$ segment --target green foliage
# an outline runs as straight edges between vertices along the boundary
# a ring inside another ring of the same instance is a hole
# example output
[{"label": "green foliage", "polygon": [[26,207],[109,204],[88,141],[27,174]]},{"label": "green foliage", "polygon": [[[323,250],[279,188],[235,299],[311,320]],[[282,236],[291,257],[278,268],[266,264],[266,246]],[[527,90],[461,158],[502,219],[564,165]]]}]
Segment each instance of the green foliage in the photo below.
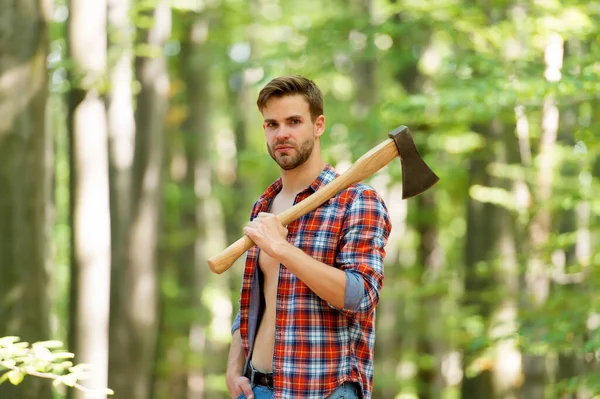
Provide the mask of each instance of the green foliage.
[{"label": "green foliage", "polygon": [[[75,357],[73,353],[67,352],[63,349],[63,344],[59,341],[50,341],[36,342],[32,344],[20,341],[19,337],[0,337],[0,384],[7,381],[14,385],[20,385],[27,375],[41,378],[52,379],[54,387],[66,386],[75,388],[88,393],[94,393],[83,386],[79,382],[86,379],[88,366],[84,364],[75,364],[70,360]],[[113,396],[113,390],[107,389],[102,393]]]},{"label": "green foliage", "polygon": [[[162,301],[161,354],[157,364],[160,378],[178,380],[197,365],[207,366],[206,385],[212,396],[223,393],[222,374],[226,358],[209,330],[202,330],[206,352],[190,354],[189,325],[210,326],[212,304],[226,302],[209,287],[202,294],[194,284],[209,278],[191,278],[194,261],[189,252],[203,228],[212,236],[238,238],[252,202],[279,173],[266,151],[255,101],[258,90],[275,75],[299,73],[312,77],[324,91],[327,128],[322,140],[325,159],[333,164],[355,160],[400,123],[410,126],[422,154],[442,179],[429,196],[435,210],[424,211],[417,199],[401,205],[390,202],[396,236],[392,237],[378,323],[379,338],[388,345],[377,349],[375,397],[416,397],[437,367],[430,344],[446,354],[460,353],[463,363],[451,366],[473,379],[490,368],[496,347],[510,340],[523,355],[575,359],[571,376],[549,371],[548,395],[580,391],[599,392],[597,380],[600,348],[599,304],[595,288],[600,285],[600,254],[594,245],[600,233],[600,63],[600,8],[591,1],[479,1],[449,0],[399,1],[390,0],[317,2],[313,0],[174,0],[172,37],[165,49],[139,44],[133,47],[137,56],[169,56],[172,89],[168,129],[169,145],[166,164],[160,275]],[[168,176],[177,160],[199,149],[182,120],[201,112],[210,120],[207,132],[193,131],[194,137],[210,136],[206,158],[211,174],[210,207],[221,227],[193,225],[199,194],[195,184]],[[58,220],[54,235],[60,283],[65,287],[68,260],[67,169],[65,136],[56,141],[60,155],[56,163]],[[537,193],[540,175],[549,165],[539,157],[544,129],[544,111],[551,102],[559,112],[559,131],[552,157],[552,196],[542,202]],[[65,25],[59,21],[51,25],[53,57],[49,61],[53,92],[78,85],[76,78],[64,76],[73,68],[66,54]],[[551,289],[547,301],[534,307],[525,281],[530,259],[538,255]],[[559,33],[565,42],[560,81],[546,80],[544,52],[551,34]],[[210,79],[202,96],[210,100],[206,109],[193,109],[187,78],[207,66]],[[142,30],[152,27],[154,1],[140,1],[131,12],[132,23]],[[516,266],[510,270],[511,252],[488,244],[504,214],[509,222],[501,243],[514,244]],[[531,244],[533,220],[546,211],[552,223],[546,241]],[[496,333],[495,313],[508,302],[516,308],[512,328]],[[392,189],[403,181],[398,164],[386,168],[384,189]],[[239,267],[218,278],[231,288],[233,303],[239,292]],[[436,251],[423,256],[424,226],[431,227],[438,241]],[[15,363],[17,370],[5,368],[4,381],[19,382],[27,373]],[[517,110],[526,117],[528,137],[518,142]],[[586,233],[592,245],[587,259],[577,258],[576,251]],[[484,209],[480,223],[473,225],[468,216],[474,207]],[[111,61],[122,50],[111,30]],[[443,388],[445,397],[454,397],[462,380]],[[370,89],[375,94],[365,111],[360,105]],[[359,69],[366,64],[374,67],[371,81]],[[65,362],[65,368],[45,372],[69,375],[71,366]],[[66,307],[68,291],[62,288],[58,301]],[[186,45],[196,51],[192,60],[185,57]],[[55,105],[51,113],[58,121],[63,111]],[[524,201],[515,187],[526,188],[529,194]],[[532,161],[528,162],[523,145],[528,147]],[[480,238],[480,247],[467,245]],[[503,278],[513,273],[510,284]],[[501,127],[491,134],[492,125]]]}]

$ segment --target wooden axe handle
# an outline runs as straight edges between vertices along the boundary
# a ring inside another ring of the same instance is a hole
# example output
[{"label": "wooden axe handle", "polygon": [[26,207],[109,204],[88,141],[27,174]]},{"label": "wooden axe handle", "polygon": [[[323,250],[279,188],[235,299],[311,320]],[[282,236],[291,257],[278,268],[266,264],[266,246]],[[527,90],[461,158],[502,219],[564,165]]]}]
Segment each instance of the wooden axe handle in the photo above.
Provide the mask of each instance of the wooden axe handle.
[{"label": "wooden axe handle", "polygon": [[[277,215],[277,217],[284,227],[315,209],[344,189],[371,176],[381,169],[398,156],[398,150],[393,139],[389,138],[372,149],[357,160],[348,170],[307,198]],[[230,268],[235,261],[254,245],[253,241],[245,235],[220,253],[214,256],[208,260],[209,267],[215,273],[220,274]]]}]

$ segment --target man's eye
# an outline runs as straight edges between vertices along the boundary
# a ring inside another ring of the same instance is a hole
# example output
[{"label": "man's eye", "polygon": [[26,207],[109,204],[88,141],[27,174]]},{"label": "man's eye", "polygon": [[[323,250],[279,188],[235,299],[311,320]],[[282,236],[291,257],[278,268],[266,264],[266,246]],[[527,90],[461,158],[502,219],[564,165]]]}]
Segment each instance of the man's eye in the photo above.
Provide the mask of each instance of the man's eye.
[{"label": "man's eye", "polygon": [[300,122],[301,121],[297,119],[293,119],[295,120],[292,120],[292,124],[299,124]]}]

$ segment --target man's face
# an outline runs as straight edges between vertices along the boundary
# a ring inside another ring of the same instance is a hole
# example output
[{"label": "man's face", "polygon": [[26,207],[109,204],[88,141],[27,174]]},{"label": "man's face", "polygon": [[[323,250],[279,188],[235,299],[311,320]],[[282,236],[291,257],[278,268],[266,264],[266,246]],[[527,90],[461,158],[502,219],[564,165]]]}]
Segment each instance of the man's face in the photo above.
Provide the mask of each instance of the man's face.
[{"label": "man's face", "polygon": [[308,103],[302,95],[291,95],[278,98],[273,98],[268,101],[262,112],[264,119],[263,126],[265,133],[268,151],[270,155],[283,170],[291,170],[306,162],[312,153],[316,138],[322,134],[324,122],[324,116],[319,116],[316,121],[312,122]]}]

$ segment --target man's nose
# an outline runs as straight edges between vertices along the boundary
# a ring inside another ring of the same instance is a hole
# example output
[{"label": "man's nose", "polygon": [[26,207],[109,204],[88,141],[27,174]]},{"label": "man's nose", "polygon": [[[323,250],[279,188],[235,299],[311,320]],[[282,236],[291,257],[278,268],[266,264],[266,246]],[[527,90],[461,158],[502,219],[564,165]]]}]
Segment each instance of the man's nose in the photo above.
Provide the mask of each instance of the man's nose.
[{"label": "man's nose", "polygon": [[278,131],[277,129],[276,137],[278,140],[285,139],[290,137],[290,130],[287,126],[281,125],[280,125]]}]

